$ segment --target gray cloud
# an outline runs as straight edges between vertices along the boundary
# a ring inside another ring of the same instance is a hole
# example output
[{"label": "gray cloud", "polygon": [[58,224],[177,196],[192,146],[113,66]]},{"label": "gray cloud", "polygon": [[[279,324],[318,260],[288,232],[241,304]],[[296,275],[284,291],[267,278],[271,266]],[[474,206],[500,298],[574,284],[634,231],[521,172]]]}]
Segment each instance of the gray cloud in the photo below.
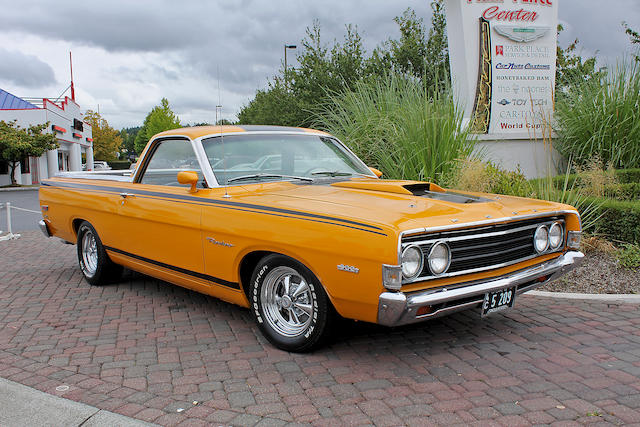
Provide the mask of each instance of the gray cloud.
[{"label": "gray cloud", "polygon": [[[384,0],[327,0],[320,2],[292,0],[193,0],[178,2],[174,0],[111,0],[107,2],[80,3],[70,0],[57,0],[54,5],[44,0],[23,1],[17,6],[14,0],[0,0],[0,8],[3,12],[3,23],[0,34],[6,47],[8,41],[22,41],[20,51],[52,59],[50,46],[56,46],[55,56],[61,58],[54,67],[60,78],[67,73],[66,52],[73,49],[76,87],[81,87],[90,103],[99,104],[114,126],[136,125],[144,120],[144,115],[165,95],[186,122],[211,120],[218,97],[218,79],[226,117],[231,118],[282,66],[284,44],[297,44],[299,53],[305,30],[317,19],[321,24],[323,41],[328,44],[343,39],[346,24],[356,24],[367,52],[390,37],[398,37],[398,28],[392,20],[410,6],[429,24],[431,12],[428,0],[409,0],[401,2]],[[606,3],[598,0],[561,0],[559,18],[567,24],[560,43],[566,45],[577,36],[585,53],[615,59],[631,46],[619,25],[625,19],[633,26],[640,27],[640,2],[636,0],[618,0]],[[55,82],[51,68],[36,57],[15,53],[5,59],[0,49],[0,79],[13,83],[19,89],[45,87]],[[288,56],[289,66],[296,66],[295,51]]]},{"label": "gray cloud", "polygon": [[53,69],[46,63],[42,61],[35,56],[26,54],[16,51],[11,51],[0,48],[0,80],[7,81],[23,87],[30,88],[46,86],[56,83]]}]

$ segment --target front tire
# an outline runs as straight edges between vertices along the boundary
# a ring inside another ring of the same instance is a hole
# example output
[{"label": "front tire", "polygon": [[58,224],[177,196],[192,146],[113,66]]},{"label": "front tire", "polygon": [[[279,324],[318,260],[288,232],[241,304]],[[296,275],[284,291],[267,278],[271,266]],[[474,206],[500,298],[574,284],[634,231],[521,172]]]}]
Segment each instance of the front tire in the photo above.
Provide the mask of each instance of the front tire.
[{"label": "front tire", "polygon": [[120,277],[122,273],[122,267],[114,263],[110,260],[94,227],[89,222],[85,221],[80,224],[77,234],[77,253],[79,266],[85,279],[92,285],[99,286],[106,284]]},{"label": "front tire", "polygon": [[323,288],[311,271],[293,259],[274,253],[262,259],[255,269],[250,285],[250,294],[251,310],[262,333],[272,344],[281,349],[293,352],[305,352],[310,351],[324,343],[334,319],[335,312]]}]

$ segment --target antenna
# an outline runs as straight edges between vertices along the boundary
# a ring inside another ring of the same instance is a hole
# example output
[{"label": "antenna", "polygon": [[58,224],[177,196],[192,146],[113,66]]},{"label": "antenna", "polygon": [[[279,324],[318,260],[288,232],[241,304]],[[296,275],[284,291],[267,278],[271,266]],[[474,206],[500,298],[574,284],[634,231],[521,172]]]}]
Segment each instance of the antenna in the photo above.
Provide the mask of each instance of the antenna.
[{"label": "antenna", "polygon": [[[226,159],[224,145],[224,140],[222,128],[222,108],[220,86],[220,80],[219,65],[217,66],[218,82],[217,81],[218,89],[218,104],[216,107],[216,123],[219,127],[220,133],[223,161],[223,174],[225,194],[224,193],[223,198],[231,198],[231,195],[228,194],[227,182],[226,171]],[[218,109],[220,113],[218,118]]]},{"label": "antenna", "polygon": [[71,82],[70,86],[71,90],[71,98],[75,103],[75,94],[73,78],[72,59],[72,54],[70,50],[69,54],[70,58],[70,70]]}]

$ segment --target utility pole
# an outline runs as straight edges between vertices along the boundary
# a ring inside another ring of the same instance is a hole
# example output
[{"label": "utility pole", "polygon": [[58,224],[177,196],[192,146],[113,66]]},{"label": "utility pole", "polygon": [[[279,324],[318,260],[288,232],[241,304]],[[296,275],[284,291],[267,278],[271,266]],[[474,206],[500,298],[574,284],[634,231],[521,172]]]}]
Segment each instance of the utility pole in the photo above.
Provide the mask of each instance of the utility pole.
[{"label": "utility pole", "polygon": [[288,88],[288,80],[287,73],[288,75],[287,60],[287,49],[295,49],[298,47],[295,45],[286,45],[285,43],[284,48],[284,70],[285,88]]}]

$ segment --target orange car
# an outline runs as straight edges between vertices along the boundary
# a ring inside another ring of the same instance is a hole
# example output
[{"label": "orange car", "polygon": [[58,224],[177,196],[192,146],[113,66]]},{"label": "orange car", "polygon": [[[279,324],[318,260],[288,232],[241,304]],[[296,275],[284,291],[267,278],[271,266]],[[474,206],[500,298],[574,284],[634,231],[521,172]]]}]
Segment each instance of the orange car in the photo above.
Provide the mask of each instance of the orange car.
[{"label": "orange car", "polygon": [[88,283],[96,286],[118,278],[122,266],[249,308],[265,336],[277,347],[291,351],[308,351],[324,341],[336,316],[393,326],[414,323],[468,308],[479,308],[482,316],[513,307],[516,296],[559,277],[580,262],[584,255],[578,251],[581,234],[580,215],[570,206],[531,199],[450,191],[428,182],[382,180],[335,137],[317,130],[263,126],[225,126],[178,129],[157,134],[150,140],[134,172],[65,173],[44,182],[39,192],[43,218],[40,224],[46,235],[77,243],[78,263]]}]

